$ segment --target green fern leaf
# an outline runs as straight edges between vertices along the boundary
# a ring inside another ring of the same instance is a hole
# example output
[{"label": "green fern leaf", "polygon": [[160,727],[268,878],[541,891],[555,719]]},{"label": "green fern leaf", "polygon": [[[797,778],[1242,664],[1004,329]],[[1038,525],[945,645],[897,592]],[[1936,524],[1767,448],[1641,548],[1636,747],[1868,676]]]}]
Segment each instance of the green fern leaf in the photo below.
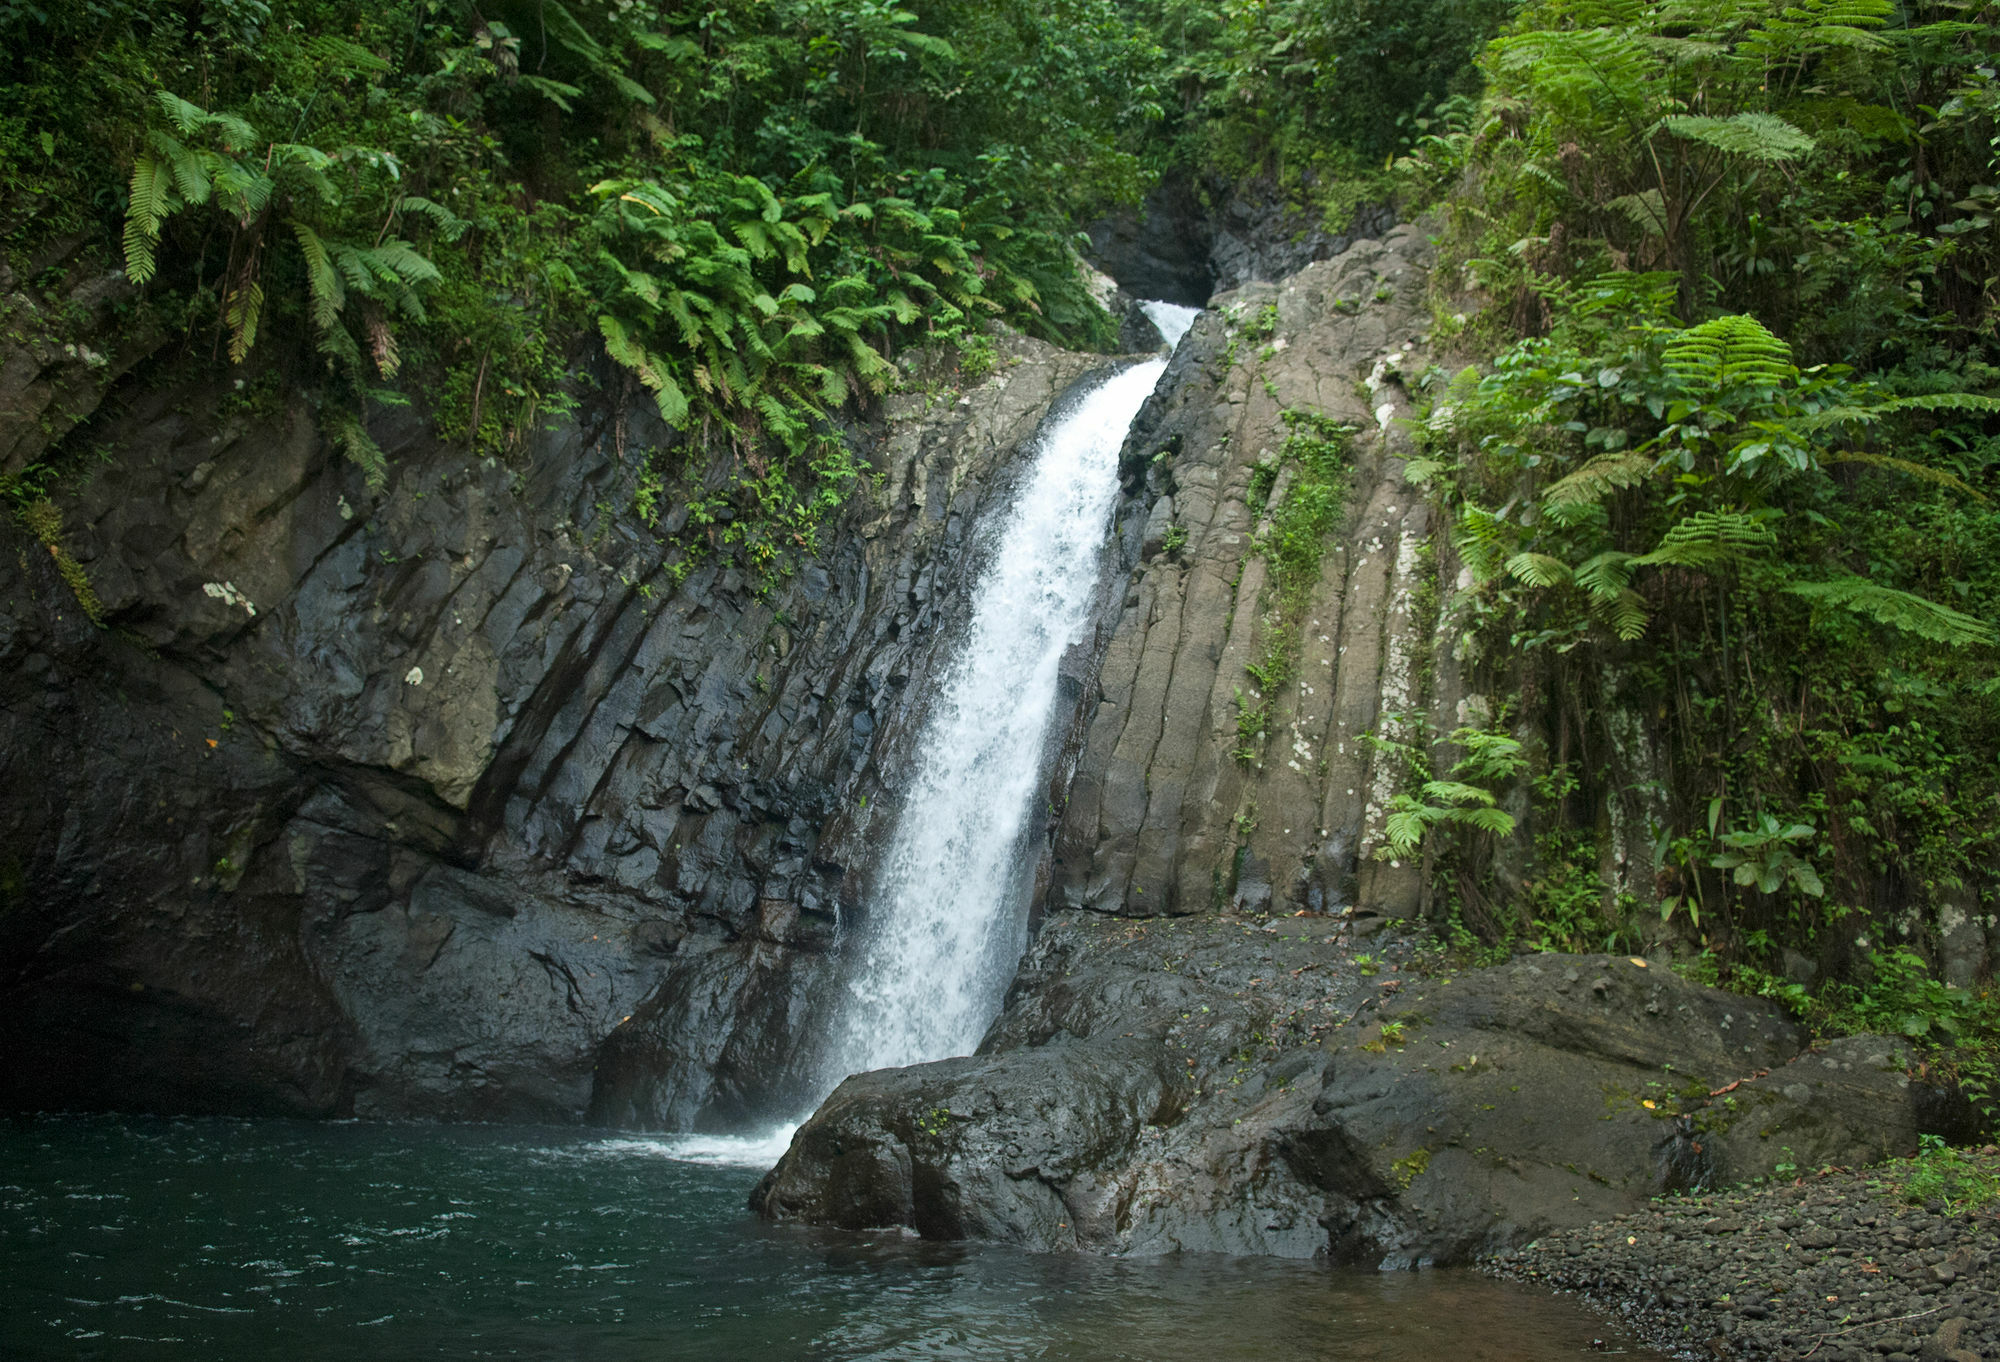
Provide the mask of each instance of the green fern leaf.
[{"label": "green fern leaf", "polygon": [[1691,386],[1713,389],[1740,384],[1776,386],[1796,377],[1789,347],[1754,318],[1743,314],[1716,318],[1680,333],[1665,347],[1664,360],[1669,372]]},{"label": "green fern leaf", "polygon": [[255,344],[265,298],[260,282],[254,279],[245,284],[239,283],[229,294],[225,304],[224,319],[230,335],[228,351],[230,362],[240,364]]},{"label": "green fern leaf", "polygon": [[1633,641],[1644,634],[1650,614],[1644,600],[1638,593],[1627,588],[1611,596],[1593,599],[1592,610],[1622,641]]},{"label": "green fern leaf", "polygon": [[392,69],[389,62],[357,44],[337,36],[319,35],[307,40],[306,50],[326,67],[335,72],[347,74],[368,73],[385,73]]},{"label": "green fern leaf", "polygon": [[1785,120],[1772,114],[1745,112],[1726,118],[1674,114],[1661,120],[1662,126],[1679,136],[1708,145],[1729,154],[1769,163],[1794,160],[1810,152],[1816,145],[1813,138]]},{"label": "green fern leaf", "polygon": [[324,244],[312,229],[294,218],[290,223],[307,265],[308,287],[314,325],[324,332],[336,326],[339,314],[345,303],[345,292],[340,277]]},{"label": "green fern leaf", "polygon": [[1568,583],[1574,579],[1570,566],[1551,555],[1532,552],[1523,552],[1513,556],[1504,564],[1507,573],[1528,586],[1542,588]]},{"label": "green fern leaf", "polygon": [[1599,553],[1576,567],[1574,575],[1576,583],[1601,604],[1616,601],[1628,588],[1634,559],[1632,555],[1616,550]]},{"label": "green fern leaf", "polygon": [[359,417],[347,411],[336,411],[326,418],[327,434],[362,471],[366,486],[372,491],[380,491],[386,484],[387,456],[369,435]]},{"label": "green fern leaf", "polygon": [[1544,506],[1552,516],[1564,521],[1564,510],[1595,505],[1616,490],[1636,486],[1653,473],[1658,464],[1653,456],[1636,451],[1620,450],[1599,455],[1550,486],[1544,495]]},{"label": "green fern leaf", "polygon": [[1708,569],[1775,549],[1777,540],[1766,524],[1738,511],[1702,511],[1684,518],[1671,528],[1653,552],[1631,560],[1631,566],[1679,566]]},{"label": "green fern leaf", "polygon": [[1983,503],[1991,501],[1986,494],[1950,472],[1900,457],[1856,451],[1846,451],[1822,458],[1823,463],[1855,463],[1890,469],[1939,485],[1948,487]]},{"label": "green fern leaf", "polygon": [[171,176],[167,167],[150,152],[142,152],[135,163],[130,183],[129,202],[123,240],[125,250],[127,278],[135,285],[143,285],[156,273],[156,247],[161,224],[174,208]]},{"label": "green fern leaf", "polygon": [[[598,318],[600,330],[605,340],[607,353],[613,360],[634,373],[646,387],[653,391],[660,414],[669,426],[679,427],[689,413],[689,403],[684,393],[658,357],[649,353],[626,329],[618,319],[604,313]],[[696,376],[699,383],[705,375],[699,369]]]},{"label": "green fern leaf", "polygon": [[1841,608],[1927,640],[1953,646],[1990,645],[1996,642],[1995,629],[1985,621],[1913,594],[1880,585],[1855,575],[1817,583],[1792,583],[1783,590],[1820,606]]}]

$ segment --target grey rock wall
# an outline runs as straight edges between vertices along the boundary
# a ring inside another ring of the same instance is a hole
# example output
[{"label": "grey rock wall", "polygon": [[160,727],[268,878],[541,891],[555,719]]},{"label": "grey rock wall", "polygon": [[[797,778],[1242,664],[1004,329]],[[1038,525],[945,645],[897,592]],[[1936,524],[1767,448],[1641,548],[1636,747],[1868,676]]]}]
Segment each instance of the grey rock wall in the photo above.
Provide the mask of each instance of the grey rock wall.
[{"label": "grey rock wall", "polygon": [[414,417],[376,432],[392,457],[392,488],[372,497],[296,395],[280,410],[248,403],[233,385],[125,384],[78,436],[117,454],[62,495],[68,542],[108,609],[107,630],[85,621],[44,548],[9,526],[0,552],[0,1032],[8,1052],[0,1104],[727,1126],[793,1106],[840,933],[863,909],[870,848],[894,812],[932,668],[979,562],[977,527],[1051,403],[1104,360],[1009,338],[998,375],[963,397],[898,396],[861,440],[875,474],[815,560],[765,595],[737,569],[700,565],[678,586],[661,567],[663,545],[624,514],[642,450],[698,457],[627,404],[595,402],[504,463],[437,446]]},{"label": "grey rock wall", "polygon": [[[1147,533],[1147,556],[1131,579],[1102,667],[1099,692],[1058,838],[1050,905],[1132,915],[1354,908],[1367,915],[1410,915],[1421,896],[1417,868],[1374,859],[1396,771],[1360,739],[1425,702],[1415,670],[1432,626],[1412,605],[1431,570],[1429,507],[1403,476],[1410,435],[1396,420],[1414,413],[1400,376],[1425,367],[1427,238],[1407,225],[1275,284],[1256,284],[1219,296],[1176,355],[1160,397],[1141,415],[1125,457],[1147,474],[1161,533]],[[1329,545],[1307,617],[1295,676],[1280,695],[1262,696],[1245,667],[1257,659],[1269,578],[1250,502],[1253,476],[1284,447],[1286,408],[1308,410],[1357,428],[1345,525]],[[1239,702],[1272,705],[1267,739],[1253,761],[1237,760]],[[1269,337],[1231,342],[1229,314],[1252,321],[1269,305],[1278,319]],[[1165,525],[1185,534],[1178,553],[1165,551]]]}]

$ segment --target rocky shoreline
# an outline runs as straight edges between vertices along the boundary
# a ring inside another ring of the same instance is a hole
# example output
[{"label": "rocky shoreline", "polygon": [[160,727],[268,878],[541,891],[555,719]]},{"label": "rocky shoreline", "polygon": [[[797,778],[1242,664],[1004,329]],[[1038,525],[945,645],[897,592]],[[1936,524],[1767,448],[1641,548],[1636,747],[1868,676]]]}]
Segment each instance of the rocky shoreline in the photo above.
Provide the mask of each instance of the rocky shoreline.
[{"label": "rocky shoreline", "polygon": [[[1557,1233],[1488,1261],[1490,1272],[1583,1295],[1654,1347],[1685,1358],[1814,1360],[1818,1362],[1973,1362],[2000,1357],[2000,1203],[1974,1210],[1908,1200],[1907,1162],[1867,1168],[1827,1170],[1786,1183],[1656,1200],[1647,1209]],[[2000,1176],[2000,1150],[1961,1156],[1990,1176]]]}]

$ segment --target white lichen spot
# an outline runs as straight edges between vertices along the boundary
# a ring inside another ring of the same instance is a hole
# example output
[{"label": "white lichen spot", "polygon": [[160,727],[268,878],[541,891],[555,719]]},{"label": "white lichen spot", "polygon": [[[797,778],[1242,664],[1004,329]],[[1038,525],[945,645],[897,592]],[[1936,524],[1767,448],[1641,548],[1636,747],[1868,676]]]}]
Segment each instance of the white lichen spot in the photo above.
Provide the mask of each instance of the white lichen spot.
[{"label": "white lichen spot", "polygon": [[420,686],[424,680],[424,672],[420,666],[413,666],[405,675],[404,680],[407,685]]},{"label": "white lichen spot", "polygon": [[342,521],[351,521],[355,513],[353,508],[343,494],[337,500],[337,511]]},{"label": "white lichen spot", "polygon": [[241,607],[249,617],[255,617],[258,612],[253,602],[231,582],[207,582],[203,587],[204,594],[227,605]]}]

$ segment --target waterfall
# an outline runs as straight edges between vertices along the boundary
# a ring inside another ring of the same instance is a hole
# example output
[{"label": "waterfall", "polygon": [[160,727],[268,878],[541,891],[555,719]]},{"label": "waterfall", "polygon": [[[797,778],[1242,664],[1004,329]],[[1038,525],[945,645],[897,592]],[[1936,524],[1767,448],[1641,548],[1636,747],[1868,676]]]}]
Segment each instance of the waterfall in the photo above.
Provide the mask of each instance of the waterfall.
[{"label": "waterfall", "polygon": [[[832,1054],[829,1078],[971,1052],[995,1013],[1025,943],[1028,855],[1023,855],[1043,781],[1042,754],[1057,700],[1059,663],[1087,625],[1102,546],[1118,485],[1116,460],[1131,423],[1167,365],[1162,357],[1117,372],[1044,430],[1017,498],[997,528],[989,564],[978,582],[965,638],[943,674],[882,866]],[[1152,302],[1141,305],[1173,346],[1199,310]]]}]

